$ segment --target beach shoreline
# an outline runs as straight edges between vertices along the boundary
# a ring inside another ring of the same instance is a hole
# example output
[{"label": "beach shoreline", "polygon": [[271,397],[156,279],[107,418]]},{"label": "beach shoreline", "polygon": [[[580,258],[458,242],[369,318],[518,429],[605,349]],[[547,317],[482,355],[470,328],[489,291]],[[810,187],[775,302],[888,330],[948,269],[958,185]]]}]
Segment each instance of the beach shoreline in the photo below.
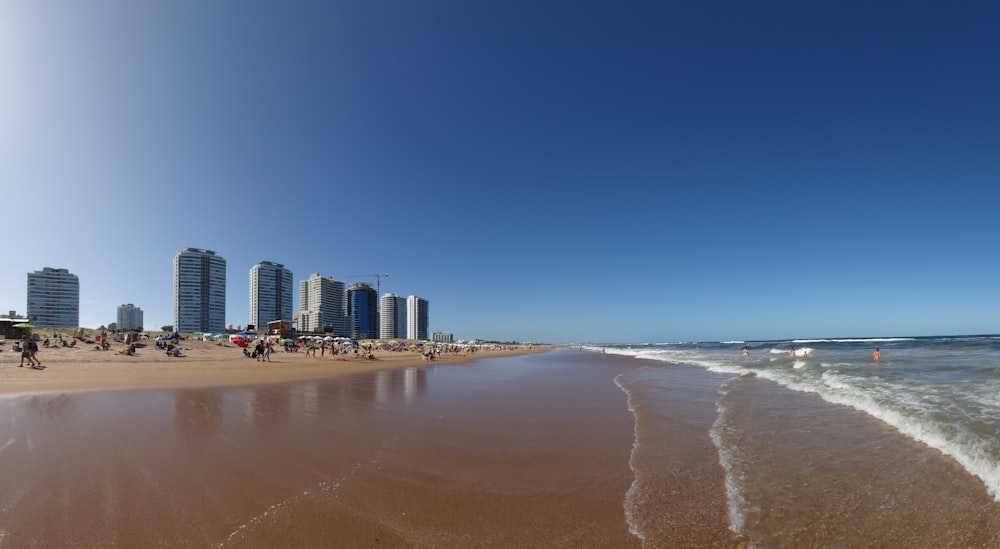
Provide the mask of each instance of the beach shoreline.
[{"label": "beach shoreline", "polygon": [[80,392],[109,390],[226,387],[327,379],[340,376],[389,369],[416,367],[438,364],[460,364],[484,358],[543,352],[556,348],[544,345],[520,346],[484,346],[472,352],[465,350],[437,355],[431,362],[415,351],[374,351],[374,359],[364,359],[352,354],[306,356],[305,352],[283,352],[279,346],[269,362],[244,357],[241,348],[232,343],[187,339],[179,343],[183,357],[168,357],[165,351],[156,348],[153,341],[144,341],[132,357],[122,353],[128,348],[123,343],[114,343],[109,350],[97,350],[96,345],[78,341],[74,347],[40,346],[37,357],[46,369],[38,370],[18,366],[21,361],[20,353],[11,350],[12,341],[0,347],[0,395],[20,395],[59,392]]},{"label": "beach shoreline", "polygon": [[[629,465],[634,419],[613,377],[634,367],[626,361],[559,351],[542,353],[536,348],[487,352],[427,363],[407,352],[398,360],[356,361],[356,368],[382,368],[368,372],[330,366],[324,379],[236,386],[226,371],[227,387],[209,387],[201,377],[195,387],[118,391],[61,392],[5,397],[3,438],[9,441],[0,457],[11,480],[0,499],[2,546],[144,546],[153,544],[216,547],[332,546],[341,547],[641,547],[641,541],[630,533],[622,501],[634,477]],[[227,361],[237,371],[265,367],[245,358]],[[293,358],[314,375],[323,359]],[[299,367],[290,361],[270,365],[291,371]],[[179,362],[148,363],[152,372]],[[107,362],[96,361],[95,372],[107,371]],[[20,370],[7,359],[2,371]],[[63,362],[63,368],[87,365]]]}]

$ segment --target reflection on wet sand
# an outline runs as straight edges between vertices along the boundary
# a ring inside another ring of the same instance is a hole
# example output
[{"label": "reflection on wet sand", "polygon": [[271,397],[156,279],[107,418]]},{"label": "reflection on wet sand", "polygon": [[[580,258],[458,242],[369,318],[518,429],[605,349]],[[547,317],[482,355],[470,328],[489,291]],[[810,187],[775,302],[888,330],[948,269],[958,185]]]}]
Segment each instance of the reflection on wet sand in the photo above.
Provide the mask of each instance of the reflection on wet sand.
[{"label": "reflection on wet sand", "polygon": [[211,435],[217,433],[222,424],[223,416],[223,394],[219,391],[203,389],[185,389],[176,391],[174,402],[174,425],[178,432],[199,435]]},{"label": "reflection on wet sand", "polygon": [[[374,404],[381,406],[396,402],[412,404],[427,391],[427,372],[419,368],[404,369],[367,373],[340,379],[226,389],[197,388],[161,391],[138,391],[134,394],[155,393],[172,395],[174,427],[179,433],[209,435],[221,430],[226,420],[269,429],[280,427],[290,421],[308,424],[322,420],[324,414],[334,414],[364,412]],[[26,408],[42,421],[50,421],[72,415],[78,397],[70,395],[43,395],[29,398]]]},{"label": "reflection on wet sand", "polygon": [[544,355],[482,360],[474,367],[404,368],[319,381],[216,389],[142,390],[6,398],[0,401],[0,547],[135,547],[160,546],[208,547],[449,546],[520,546],[634,546],[622,517],[622,497],[630,480],[627,459],[633,436],[631,418],[605,366],[548,362],[548,368],[535,368]]}]

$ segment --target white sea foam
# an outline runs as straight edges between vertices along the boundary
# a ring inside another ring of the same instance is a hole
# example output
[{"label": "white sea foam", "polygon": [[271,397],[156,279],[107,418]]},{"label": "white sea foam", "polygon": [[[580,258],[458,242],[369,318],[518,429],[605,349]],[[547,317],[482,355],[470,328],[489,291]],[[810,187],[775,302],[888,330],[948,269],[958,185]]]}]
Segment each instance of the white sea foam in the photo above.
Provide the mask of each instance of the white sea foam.
[{"label": "white sea foam", "polygon": [[710,430],[710,437],[718,451],[719,461],[725,473],[725,483],[727,498],[727,510],[730,530],[738,535],[744,531],[748,505],[744,496],[744,491],[739,478],[735,471],[735,459],[730,448],[725,442],[725,425],[726,409],[720,398],[717,404],[717,418]]},{"label": "white sea foam", "polygon": [[[770,349],[770,353],[747,361],[718,349],[672,347],[668,349],[617,350],[621,354],[669,362],[701,366],[712,371],[739,375],[752,374],[799,392],[814,393],[829,402],[850,407],[886,423],[902,434],[952,457],[967,471],[981,480],[993,498],[1000,503],[1000,437],[996,435],[1000,417],[1000,377],[976,377],[970,372],[988,373],[995,354],[979,356],[947,354],[947,360],[942,363],[941,353],[927,354],[908,347],[894,351],[893,356],[905,356],[905,362],[895,365],[890,361],[873,371],[867,359],[843,360],[844,356],[856,356],[856,351],[847,346],[847,355],[840,355],[832,347],[824,347],[820,352],[828,362],[798,360],[802,368],[790,368],[787,359],[787,349]],[[990,338],[947,338],[951,344],[965,340],[982,341]],[[886,341],[890,338],[871,338],[851,341]],[[947,342],[933,348],[947,350]],[[891,338],[898,342],[917,338]]]},{"label": "white sea foam", "polygon": [[[795,348],[795,357],[802,357],[811,356],[815,354],[815,349],[808,347],[804,347],[800,348]],[[772,348],[768,350],[771,354],[782,355],[789,355],[791,349]]]},{"label": "white sea foam", "polygon": [[633,480],[625,495],[623,506],[630,533],[640,539],[645,545],[645,537],[637,521],[635,514],[640,494],[639,480],[636,472],[635,463],[639,445],[638,420],[632,400],[632,395],[621,379],[624,374],[620,374],[614,378],[615,384],[625,393],[627,401],[627,408],[633,414],[634,424],[634,439],[629,461],[629,465],[633,475]]},{"label": "white sea foam", "polygon": [[848,343],[871,342],[891,342],[914,341],[916,338],[845,338],[823,339],[801,339],[791,340],[792,343],[802,344],[803,343]]}]

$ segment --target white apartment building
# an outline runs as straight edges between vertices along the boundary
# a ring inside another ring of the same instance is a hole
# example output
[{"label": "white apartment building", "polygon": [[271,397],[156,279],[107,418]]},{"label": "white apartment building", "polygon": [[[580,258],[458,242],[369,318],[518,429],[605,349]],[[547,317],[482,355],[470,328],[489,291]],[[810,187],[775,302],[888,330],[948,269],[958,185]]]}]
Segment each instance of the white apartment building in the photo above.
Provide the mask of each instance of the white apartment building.
[{"label": "white apartment building", "polygon": [[280,320],[286,320],[291,321],[293,317],[293,273],[281,264],[268,261],[262,261],[250,268],[249,281],[249,324],[254,325],[258,331],[264,332],[269,322]]},{"label": "white apartment building", "polygon": [[45,267],[40,271],[27,274],[27,314],[36,327],[79,327],[80,290],[78,277],[66,269]]},{"label": "white apartment building", "polygon": [[140,330],[144,329],[143,318],[143,313],[142,309],[137,307],[132,304],[124,304],[117,307],[117,313],[116,326],[118,330]]},{"label": "white apartment building", "polygon": [[407,314],[406,299],[391,293],[387,293],[382,296],[381,302],[379,338],[385,339],[406,338]]},{"label": "white apartment building", "polygon": [[427,340],[429,319],[428,311],[429,305],[428,301],[415,295],[411,295],[406,298],[407,321],[406,324],[407,329],[406,334],[407,339]]},{"label": "white apartment building", "polygon": [[302,332],[331,333],[335,336],[350,336],[350,321],[348,314],[345,283],[328,276],[324,276],[314,273],[306,280],[300,281],[299,288],[299,299],[298,330]]},{"label": "white apartment building", "polygon": [[173,283],[174,287],[173,326],[175,331],[184,332],[207,332],[220,333],[225,331],[226,299],[226,260],[212,251],[194,248],[187,248],[175,256],[173,264],[174,272]]}]

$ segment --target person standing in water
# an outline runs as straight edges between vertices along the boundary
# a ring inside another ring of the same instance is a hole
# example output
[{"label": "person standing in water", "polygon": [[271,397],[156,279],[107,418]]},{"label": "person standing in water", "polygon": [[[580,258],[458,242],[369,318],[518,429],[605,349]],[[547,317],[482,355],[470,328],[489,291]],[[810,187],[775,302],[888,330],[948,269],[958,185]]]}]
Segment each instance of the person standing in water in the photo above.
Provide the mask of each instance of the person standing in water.
[{"label": "person standing in water", "polygon": [[749,358],[749,350],[747,346],[744,346],[742,349],[742,354],[744,358]]},{"label": "person standing in water", "polygon": [[879,348],[876,348],[873,354],[873,361],[876,362],[880,362],[881,358],[880,356],[880,352]]},{"label": "person standing in water", "polygon": [[791,347],[790,352],[790,357],[795,357],[796,353],[796,351],[795,347]]}]

